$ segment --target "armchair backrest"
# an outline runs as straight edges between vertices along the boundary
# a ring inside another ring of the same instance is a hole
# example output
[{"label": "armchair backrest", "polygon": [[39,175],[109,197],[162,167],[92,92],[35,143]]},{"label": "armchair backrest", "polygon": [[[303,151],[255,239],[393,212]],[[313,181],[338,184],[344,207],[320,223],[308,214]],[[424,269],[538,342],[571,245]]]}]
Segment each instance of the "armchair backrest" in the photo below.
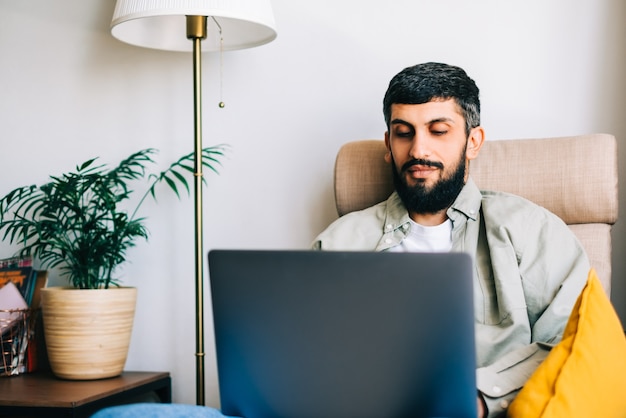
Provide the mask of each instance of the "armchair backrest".
[{"label": "armchair backrest", "polygon": [[[477,159],[470,162],[470,175],[481,189],[510,192],[526,198],[548,209],[564,220],[580,240],[607,293],[610,294],[611,269],[611,226],[616,222],[618,209],[617,182],[617,146],[615,137],[607,134],[594,134],[578,136],[538,139],[498,140],[485,141]],[[382,140],[362,140],[348,143],[341,147],[336,158],[334,177],[336,206],[339,216],[371,206],[386,199],[393,192],[393,184],[389,165],[384,160],[386,149]]]}]

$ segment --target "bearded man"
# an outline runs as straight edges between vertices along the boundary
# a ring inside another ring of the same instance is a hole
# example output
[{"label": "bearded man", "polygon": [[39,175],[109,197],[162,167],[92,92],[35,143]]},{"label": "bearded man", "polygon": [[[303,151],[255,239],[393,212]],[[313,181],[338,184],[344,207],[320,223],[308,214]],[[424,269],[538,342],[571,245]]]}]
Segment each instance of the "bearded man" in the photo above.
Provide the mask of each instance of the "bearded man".
[{"label": "bearded man", "polygon": [[312,247],[322,250],[433,252],[453,251],[470,253],[474,261],[474,293],[477,364],[478,417],[504,416],[509,404],[536,368],[547,355],[551,346],[559,342],[565,325],[576,300],[585,285],[590,266],[583,248],[568,227],[554,214],[520,197],[509,194],[480,190],[470,177],[470,162],[477,157],[485,138],[484,130],[480,125],[479,89],[462,68],[439,63],[426,63],[404,69],[391,80],[383,101],[383,111],[387,128],[384,137],[388,152],[385,157],[393,173],[395,191],[387,200],[369,208],[340,217],[315,239]]}]

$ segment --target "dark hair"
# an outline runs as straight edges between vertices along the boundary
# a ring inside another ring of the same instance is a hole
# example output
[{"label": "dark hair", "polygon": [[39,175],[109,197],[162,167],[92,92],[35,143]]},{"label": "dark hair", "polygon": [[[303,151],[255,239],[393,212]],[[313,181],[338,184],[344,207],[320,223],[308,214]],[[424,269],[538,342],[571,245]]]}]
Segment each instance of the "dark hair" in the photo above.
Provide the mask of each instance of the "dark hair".
[{"label": "dark hair", "polygon": [[475,83],[462,68],[441,63],[429,62],[406,68],[392,78],[383,101],[383,111],[387,128],[390,126],[391,110],[391,105],[395,103],[400,104],[422,104],[437,99],[454,99],[460,108],[466,124],[466,135],[468,135],[471,129],[480,125],[480,112],[479,89]]}]

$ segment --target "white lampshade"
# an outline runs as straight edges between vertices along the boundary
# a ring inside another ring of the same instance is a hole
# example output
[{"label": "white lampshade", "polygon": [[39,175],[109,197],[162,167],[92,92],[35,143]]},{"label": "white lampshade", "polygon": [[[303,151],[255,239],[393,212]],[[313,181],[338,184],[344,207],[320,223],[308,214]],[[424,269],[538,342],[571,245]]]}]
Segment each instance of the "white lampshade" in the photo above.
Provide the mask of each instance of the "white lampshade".
[{"label": "white lampshade", "polygon": [[223,40],[222,50],[233,50],[254,47],[270,42],[277,36],[270,0],[117,0],[111,24],[111,32],[114,37],[129,44],[150,48],[175,51],[192,51],[192,43],[186,36],[186,16],[207,16],[207,39],[201,43],[203,51],[220,51],[220,26]]}]

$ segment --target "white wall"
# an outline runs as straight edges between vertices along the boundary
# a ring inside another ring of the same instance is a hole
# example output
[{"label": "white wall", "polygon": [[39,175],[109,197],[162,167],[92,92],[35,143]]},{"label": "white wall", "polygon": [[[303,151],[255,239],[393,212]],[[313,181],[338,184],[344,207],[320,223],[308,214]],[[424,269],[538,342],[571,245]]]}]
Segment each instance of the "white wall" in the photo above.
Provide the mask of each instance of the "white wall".
[{"label": "white wall", "polygon": [[[218,54],[204,55],[204,144],[229,143],[232,148],[219,176],[209,176],[205,197],[205,248],[304,248],[335,217],[331,176],[335,153],[342,143],[361,138],[382,138],[384,130],[380,104],[389,79],[402,68],[423,61],[441,61],[463,66],[481,87],[484,126],[490,139],[559,136],[598,132],[614,133],[620,141],[620,160],[624,160],[626,69],[626,3],[622,0],[484,0],[394,1],[348,0],[272,0],[279,34],[275,42],[258,48],[224,54],[224,109],[219,109]],[[191,55],[156,51],[125,45],[110,36],[109,25],[114,2],[109,0],[0,0],[0,196],[20,185],[40,182],[89,158],[100,155],[103,162],[112,163],[143,147],[160,148],[163,166],[193,148]],[[195,403],[193,228],[192,198],[181,201],[166,195],[145,207],[152,238],[133,249],[122,272],[126,284],[139,287],[138,308],[127,368],[137,370],[167,370],[172,373],[174,402]],[[626,315],[626,285],[617,280],[626,274],[624,221],[615,226],[613,300],[623,319]],[[218,405],[210,310],[207,304],[207,402]],[[4,244],[0,257],[11,253]],[[66,284],[54,276],[52,284]]]}]

